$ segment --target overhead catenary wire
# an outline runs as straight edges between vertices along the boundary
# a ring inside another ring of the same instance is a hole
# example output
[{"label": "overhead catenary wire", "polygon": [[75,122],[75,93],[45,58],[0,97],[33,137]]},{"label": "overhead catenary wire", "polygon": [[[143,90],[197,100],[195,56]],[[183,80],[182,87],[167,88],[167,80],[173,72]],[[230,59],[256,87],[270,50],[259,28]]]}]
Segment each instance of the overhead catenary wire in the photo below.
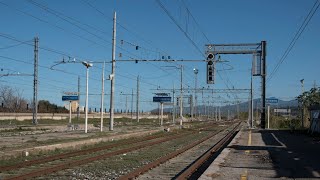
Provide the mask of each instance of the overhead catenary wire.
[{"label": "overhead catenary wire", "polygon": [[[99,13],[99,14],[108,19],[108,21],[112,21],[112,19],[108,18],[108,16],[96,7],[93,4],[86,0],[84,0],[82,1],[86,4],[91,8],[92,8]],[[149,44],[151,44],[151,43],[147,41],[143,38],[137,34],[133,32],[123,25],[121,23],[117,22],[117,26],[118,25],[122,28],[138,37],[140,39],[141,39]],[[139,46],[139,48],[145,49],[152,52],[156,52],[158,51],[151,50],[142,46],[134,44],[130,42],[127,42],[129,44],[135,46]],[[166,52],[161,51],[161,53],[167,54],[169,53],[164,53]],[[136,59],[136,55],[135,58],[131,58],[134,59]],[[123,42],[126,42],[126,41],[123,40]],[[122,49],[122,48],[123,47],[119,48]],[[138,59],[140,59],[139,57]]]},{"label": "overhead catenary wire", "polygon": [[288,46],[281,57],[278,61],[275,67],[271,72],[267,80],[267,82],[268,84],[277,72],[281,65],[286,59],[289,54],[304,31],[314,15],[318,9],[320,5],[320,0],[316,0],[313,6],[310,10],[308,14],[305,18],[303,22],[298,30],[295,34]]},{"label": "overhead catenary wire", "polygon": [[[44,49],[49,51],[52,52],[62,55],[68,56],[70,57],[71,55],[64,53],[62,53],[62,52],[47,48],[41,47],[40,48],[40,49]],[[71,75],[71,74],[72,73],[68,72],[62,70],[56,69],[54,70],[57,71],[67,73]],[[31,46],[34,44],[28,43],[24,43],[29,45]],[[13,38],[9,38],[13,40],[20,41],[18,40]],[[78,77],[78,74],[74,74],[72,75],[77,75]],[[29,64],[27,62],[23,62],[25,63]],[[47,68],[49,67],[45,67],[43,68]],[[12,57],[11,60],[13,60]],[[9,58],[11,57],[6,57]],[[16,58],[15,60],[17,60]],[[126,87],[125,85],[124,87]],[[8,39],[8,36],[7,37]]]},{"label": "overhead catenary wire", "polygon": [[[171,14],[166,7],[162,4],[160,0],[155,0],[161,8],[174,23],[178,28],[195,48],[199,53],[199,54],[205,58],[206,58],[205,56],[198,46],[194,41],[182,27],[177,21]],[[188,8],[187,11],[194,19],[195,19],[193,15],[192,14]],[[223,80],[222,76],[221,76],[218,71],[217,73],[220,77]],[[225,82],[225,84],[228,88],[230,87],[226,84],[229,82]],[[205,37],[208,42],[209,40],[206,35]],[[234,94],[233,93],[234,97],[238,97],[236,96],[238,95]],[[184,2],[184,5],[187,9],[187,6]],[[204,35],[203,31],[202,32]],[[232,83],[231,85],[233,86]],[[208,43],[210,43],[209,41]]]}]

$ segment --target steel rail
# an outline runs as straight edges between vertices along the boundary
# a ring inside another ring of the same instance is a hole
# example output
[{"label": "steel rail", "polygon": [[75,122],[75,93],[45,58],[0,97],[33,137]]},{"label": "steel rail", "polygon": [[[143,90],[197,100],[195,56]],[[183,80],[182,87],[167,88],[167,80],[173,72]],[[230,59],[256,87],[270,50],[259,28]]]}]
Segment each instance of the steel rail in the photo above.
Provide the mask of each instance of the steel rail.
[{"label": "steel rail", "polygon": [[164,156],[157,160],[150,163],[135,170],[129,173],[118,178],[120,180],[122,180],[133,179],[146,172],[173,158],[194,147],[211,138],[223,131],[227,129],[229,127],[227,127],[223,129],[199,140],[195,142],[190,144],[183,148]]},{"label": "steel rail", "polygon": [[32,178],[45,175],[48,174],[66,169],[77,166],[90,163],[95,161],[104,159],[110,157],[122,154],[141,149],[145,147],[150,146],[168,141],[178,138],[185,135],[186,134],[179,134],[179,135],[172,137],[170,137],[156,141],[152,142],[145,143],[132,147],[114,151],[100,155],[95,156],[78,160],[71,161],[69,162],[63,163],[50,167],[32,171],[28,173],[12,177],[7,178],[7,180],[20,180]]},{"label": "steel rail", "polygon": [[[168,141],[182,137],[186,135],[190,135],[195,133],[198,131],[192,131],[190,132],[177,134],[155,141],[143,143],[140,144],[132,147],[114,151],[113,152],[109,152],[101,155],[97,155],[92,157],[86,158],[79,160],[70,161],[66,163],[62,163],[51,167],[41,169],[32,171],[25,174],[22,174],[17,176],[5,178],[6,179],[16,180],[33,178],[36,177],[41,176],[55,172],[70,168],[72,167],[90,163],[94,161],[100,160],[117,155],[118,155],[141,149],[145,147],[154,145]],[[208,124],[207,126],[196,128],[200,130],[202,128],[206,129],[208,128]],[[69,154],[78,153],[76,152],[72,152]],[[57,158],[60,159],[64,159],[62,158]],[[125,143],[127,142],[122,142]],[[70,153],[65,153],[68,154]],[[83,153],[86,154],[88,153]],[[79,155],[74,155],[77,156]]]},{"label": "steel rail", "polygon": [[144,137],[140,139],[135,140],[131,140],[114,144],[107,145],[99,147],[87,149],[76,151],[60,154],[38,159],[28,161],[20,162],[17,164],[5,166],[0,167],[0,172],[18,169],[21,168],[28,166],[35,165],[48,162],[66,158],[68,158],[83,155],[100,151],[107,150],[112,148],[117,147],[124,145],[130,144],[137,143],[144,141],[160,138],[163,137],[160,135],[156,135],[158,136],[152,136]]},{"label": "steel rail", "polygon": [[240,122],[238,125],[234,127],[232,131],[231,131],[225,136],[220,140],[211,148],[198,159],[189,166],[181,173],[176,177],[174,178],[179,179],[188,179],[193,173],[197,171],[197,169],[201,167],[201,165],[207,161],[210,157],[216,153],[222,148],[223,148],[226,143],[237,133],[236,129],[240,126]]}]

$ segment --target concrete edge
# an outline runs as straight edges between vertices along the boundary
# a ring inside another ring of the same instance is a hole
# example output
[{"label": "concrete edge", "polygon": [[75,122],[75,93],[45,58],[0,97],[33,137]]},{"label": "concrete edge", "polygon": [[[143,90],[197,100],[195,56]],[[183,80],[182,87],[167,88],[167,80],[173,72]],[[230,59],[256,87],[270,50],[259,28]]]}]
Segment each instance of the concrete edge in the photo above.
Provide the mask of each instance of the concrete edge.
[{"label": "concrete edge", "polygon": [[231,149],[227,147],[237,144],[238,139],[242,136],[243,132],[242,131],[242,127],[239,132],[237,134],[223,151],[218,156],[211,164],[206,170],[200,177],[199,180],[210,180],[220,175],[218,173],[220,169],[220,167],[219,165],[224,162],[225,162],[225,158],[227,157],[231,150]]}]

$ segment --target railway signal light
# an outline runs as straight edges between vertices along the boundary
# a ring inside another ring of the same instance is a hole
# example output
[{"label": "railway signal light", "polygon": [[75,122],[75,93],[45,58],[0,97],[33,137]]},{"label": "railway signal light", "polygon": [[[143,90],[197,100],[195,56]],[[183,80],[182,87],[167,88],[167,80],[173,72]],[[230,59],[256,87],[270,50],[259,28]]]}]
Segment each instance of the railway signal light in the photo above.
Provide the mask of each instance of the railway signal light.
[{"label": "railway signal light", "polygon": [[210,52],[207,56],[207,61],[208,59],[207,64],[207,84],[214,84],[214,63],[213,58],[214,60],[214,55],[211,53]]}]

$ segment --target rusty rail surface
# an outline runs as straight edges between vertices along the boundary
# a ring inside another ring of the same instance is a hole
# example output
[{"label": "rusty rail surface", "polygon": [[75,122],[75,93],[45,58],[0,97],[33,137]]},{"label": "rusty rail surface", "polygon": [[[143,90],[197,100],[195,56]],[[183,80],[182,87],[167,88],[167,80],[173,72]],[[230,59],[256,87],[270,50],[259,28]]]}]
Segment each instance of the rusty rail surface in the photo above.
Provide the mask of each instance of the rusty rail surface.
[{"label": "rusty rail surface", "polygon": [[[86,158],[79,160],[70,161],[65,163],[61,163],[57,165],[50,167],[32,171],[27,173],[12,177],[7,177],[6,179],[16,180],[33,178],[35,177],[42,176],[48,174],[66,169],[77,166],[90,163],[94,161],[100,160],[117,155],[118,155],[141,149],[145,147],[154,145],[168,141],[182,137],[186,135],[190,135],[195,133],[198,131],[189,131],[191,132],[182,133],[174,135],[155,141],[142,143],[133,147],[127,148],[106,153],[101,155],[97,155],[92,157]],[[212,127],[207,125],[196,129],[200,129],[199,130],[203,128],[206,129],[210,127]],[[70,152],[73,153],[77,153],[75,152]],[[83,153],[82,150],[81,153]],[[63,158],[58,158],[61,159]]]},{"label": "rusty rail surface", "polygon": [[[176,151],[153,162],[139,168],[132,172],[120,177],[119,179],[122,180],[129,179],[133,179],[144,173],[148,171],[171,159],[186,151],[203,142],[211,138],[227,128],[223,129],[218,132],[214,133],[209,136],[202,139],[187,146],[182,149]],[[235,127],[236,128],[238,127],[240,123]],[[221,141],[220,139],[219,143]]]},{"label": "rusty rail surface", "polygon": [[127,141],[114,144],[107,145],[99,147],[81,150],[71,152],[60,154],[50,156],[33,160],[20,162],[17,164],[5,166],[0,167],[0,172],[12,170],[14,170],[28,166],[30,166],[44,163],[61,159],[73,157],[87,154],[96,152],[110,149],[116,147],[129,144],[137,143],[145,141],[160,138],[164,136],[158,135],[156,136],[149,136],[138,139],[132,140],[127,140]]},{"label": "rusty rail surface", "polygon": [[52,167],[45,168],[38,170],[32,171],[28,173],[13,177],[10,177],[6,179],[8,180],[19,180],[32,178],[48,174],[66,169],[77,166],[90,163],[94,161],[100,160],[117,155],[118,155],[122,154],[141,149],[145,147],[150,146],[168,141],[178,138],[185,135],[186,134],[178,134],[178,135],[171,137],[166,138],[156,141],[144,143],[136,146],[119,150],[118,150],[100,155],[95,156],[78,160],[76,160],[64,163],[59,164]]},{"label": "rusty rail surface", "polygon": [[195,172],[196,172],[199,167],[208,160],[211,156],[217,152],[226,145],[227,142],[237,133],[237,129],[240,125],[240,123],[232,129],[229,133],[220,140],[209,150],[198,159],[189,166],[181,173],[174,179],[187,179]]},{"label": "rusty rail surface", "polygon": [[[194,147],[211,138],[223,131],[227,129],[229,127],[227,127],[223,129],[199,140],[191,144],[190,144],[183,148],[164,156],[157,160],[152,162],[133,171],[127,174],[120,177],[119,176],[119,180],[133,179],[146,172],[173,158],[186,151]],[[239,123],[235,128],[239,126],[240,123]],[[221,141],[220,139],[219,143]],[[229,132],[228,134],[230,134]]]},{"label": "rusty rail surface", "polygon": [[[20,162],[17,164],[9,165],[0,167],[0,173],[5,171],[16,170],[24,167],[46,163],[52,161],[78,156],[97,152],[107,150],[112,148],[130,144],[142,142],[159,138],[163,137],[165,136],[159,135],[153,135],[151,136],[143,137],[138,139],[132,140],[127,140],[127,141],[109,145],[87,149],[70,152],[61,154],[54,155],[46,157],[33,160]],[[203,128],[208,128],[208,126],[202,126],[197,128],[197,130],[201,130]]]}]

